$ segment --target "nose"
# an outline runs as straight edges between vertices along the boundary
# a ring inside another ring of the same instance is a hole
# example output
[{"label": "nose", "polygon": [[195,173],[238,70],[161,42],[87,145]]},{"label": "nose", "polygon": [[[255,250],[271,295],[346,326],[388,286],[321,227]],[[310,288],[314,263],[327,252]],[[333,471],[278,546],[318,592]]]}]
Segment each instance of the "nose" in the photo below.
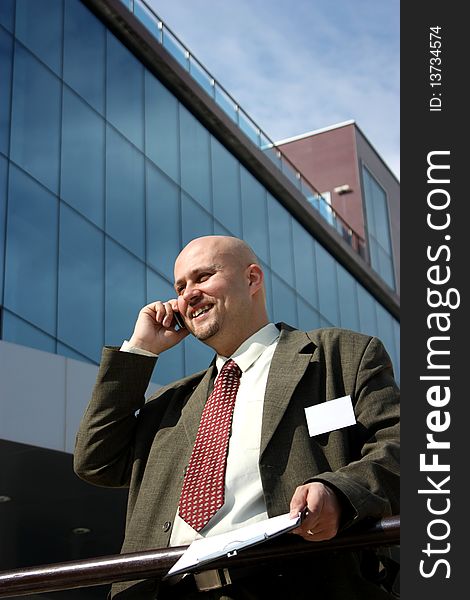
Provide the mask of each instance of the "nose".
[{"label": "nose", "polygon": [[185,289],[182,295],[182,298],[187,305],[189,305],[199,298],[201,294],[200,290],[194,285],[189,282],[187,282]]}]

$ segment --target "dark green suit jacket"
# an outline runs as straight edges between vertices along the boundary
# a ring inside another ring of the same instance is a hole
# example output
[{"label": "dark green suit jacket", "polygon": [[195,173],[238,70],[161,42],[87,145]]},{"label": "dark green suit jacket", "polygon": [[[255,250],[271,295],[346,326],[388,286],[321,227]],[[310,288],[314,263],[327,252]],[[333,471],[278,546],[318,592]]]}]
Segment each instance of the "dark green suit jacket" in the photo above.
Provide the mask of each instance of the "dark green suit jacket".
[{"label": "dark green suit jacket", "polygon": [[[377,518],[399,513],[399,392],[394,379],[390,359],[379,339],[346,330],[331,328],[302,332],[280,323],[281,334],[270,368],[264,402],[259,465],[268,515],[273,516],[288,512],[290,501],[296,486],[313,480],[324,481],[338,492],[344,507],[343,528],[367,518]],[[214,367],[163,387],[146,402],[144,397],[156,359],[105,347],[95,388],[77,435],[74,462],[76,473],[85,480],[101,486],[129,486],[129,497],[123,553],[168,546],[186,467],[189,461],[203,407],[214,379]],[[347,395],[351,396],[357,421],[355,425],[312,437],[308,433],[305,408]],[[128,582],[113,585],[114,594],[133,585]],[[381,597],[360,592],[363,598]],[[155,597],[138,594],[136,598]]]}]

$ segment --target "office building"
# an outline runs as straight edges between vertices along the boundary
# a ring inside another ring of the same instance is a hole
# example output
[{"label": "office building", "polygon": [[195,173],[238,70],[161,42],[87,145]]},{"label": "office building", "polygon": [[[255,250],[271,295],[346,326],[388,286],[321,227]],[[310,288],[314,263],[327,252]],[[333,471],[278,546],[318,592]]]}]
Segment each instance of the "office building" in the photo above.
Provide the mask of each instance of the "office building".
[{"label": "office building", "polygon": [[349,240],[354,234],[358,238],[350,243],[356,243],[362,256],[385,283],[399,295],[400,291],[400,196],[399,183],[394,175],[375,150],[355,121],[349,121],[277,142],[277,146],[308,179],[314,182],[326,202],[323,206],[325,218],[332,220],[332,214],[337,213],[343,221],[342,234]]},{"label": "office building", "polygon": [[[139,308],[153,299],[173,297],[172,261],[183,245],[196,236],[215,233],[241,236],[254,248],[265,270],[271,319],[303,328],[337,325],[377,335],[384,341],[399,375],[399,312],[397,249],[388,252],[389,267],[377,269],[369,249],[377,234],[368,221],[368,236],[358,236],[318,193],[324,190],[297,169],[149,8],[142,0],[2,0],[0,7],[0,276],[1,322],[0,349],[0,454],[2,483],[0,509],[1,569],[118,552],[122,533],[117,524],[123,522],[125,492],[95,489],[79,481],[70,470],[76,428],[90,394],[103,344],[119,346],[129,336]],[[189,338],[161,358],[151,388],[208,365],[213,353]],[[396,221],[390,220],[390,240],[397,241]],[[94,597],[94,590],[83,590],[81,598]]]}]

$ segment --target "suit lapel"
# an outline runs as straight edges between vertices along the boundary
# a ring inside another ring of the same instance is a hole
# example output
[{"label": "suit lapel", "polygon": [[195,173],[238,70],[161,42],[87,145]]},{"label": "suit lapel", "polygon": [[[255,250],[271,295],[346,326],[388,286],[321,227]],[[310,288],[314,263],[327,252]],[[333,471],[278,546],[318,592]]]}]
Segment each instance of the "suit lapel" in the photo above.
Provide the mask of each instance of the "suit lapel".
[{"label": "suit lapel", "polygon": [[[270,441],[286,410],[295,389],[304,375],[313,353],[315,346],[306,333],[298,330],[292,330],[280,323],[281,331],[280,338],[272,360],[267,382],[264,401],[260,453],[260,457]],[[215,363],[214,359],[204,376],[195,388],[182,412],[185,431],[191,447],[194,443],[205,403],[210,392],[210,387],[214,377]]]},{"label": "suit lapel", "polygon": [[288,406],[295,389],[305,373],[315,347],[312,342],[304,332],[296,330],[290,330],[282,328],[279,341],[271,363],[266,389],[264,401],[260,451],[260,457],[266,448],[281,420]]}]

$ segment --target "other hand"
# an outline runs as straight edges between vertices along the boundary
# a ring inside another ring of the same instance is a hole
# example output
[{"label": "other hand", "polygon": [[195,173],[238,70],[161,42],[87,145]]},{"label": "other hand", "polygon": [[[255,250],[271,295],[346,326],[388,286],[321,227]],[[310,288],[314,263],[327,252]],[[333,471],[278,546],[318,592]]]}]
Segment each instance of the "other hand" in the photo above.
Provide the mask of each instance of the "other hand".
[{"label": "other hand", "polygon": [[331,539],[335,536],[338,530],[341,516],[341,505],[335,493],[332,489],[320,482],[307,483],[296,488],[290,504],[291,509],[290,513],[293,518],[305,509],[305,515],[299,527],[293,530],[294,533],[299,535],[308,541],[319,541]]}]

